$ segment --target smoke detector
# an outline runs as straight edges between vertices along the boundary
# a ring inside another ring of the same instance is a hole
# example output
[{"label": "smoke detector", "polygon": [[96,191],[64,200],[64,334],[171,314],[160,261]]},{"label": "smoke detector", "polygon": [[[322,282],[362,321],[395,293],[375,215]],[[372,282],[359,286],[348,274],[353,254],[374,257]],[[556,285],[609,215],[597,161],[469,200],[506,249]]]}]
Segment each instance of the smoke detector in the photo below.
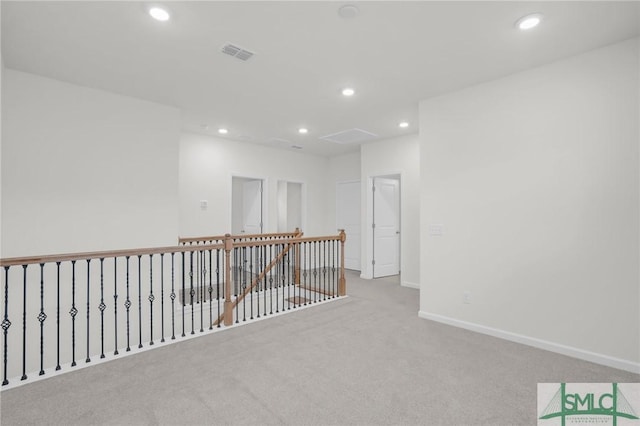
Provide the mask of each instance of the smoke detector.
[{"label": "smoke detector", "polygon": [[338,10],[338,14],[343,18],[349,19],[354,18],[358,15],[359,11],[359,9],[354,5],[343,5],[345,6],[341,6]]}]

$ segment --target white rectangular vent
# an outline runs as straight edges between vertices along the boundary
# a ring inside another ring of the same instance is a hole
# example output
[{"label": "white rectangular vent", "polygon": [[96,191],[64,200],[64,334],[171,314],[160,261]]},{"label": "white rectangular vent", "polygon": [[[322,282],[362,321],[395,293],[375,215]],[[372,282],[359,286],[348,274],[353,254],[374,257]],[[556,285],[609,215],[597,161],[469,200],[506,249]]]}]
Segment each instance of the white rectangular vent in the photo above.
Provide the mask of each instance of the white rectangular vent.
[{"label": "white rectangular vent", "polygon": [[320,139],[340,144],[349,144],[360,143],[376,139],[379,135],[357,128],[347,130],[324,136],[320,137]]},{"label": "white rectangular vent", "polygon": [[242,61],[246,61],[252,57],[254,53],[229,43],[222,47],[221,51],[226,54],[234,57]]}]

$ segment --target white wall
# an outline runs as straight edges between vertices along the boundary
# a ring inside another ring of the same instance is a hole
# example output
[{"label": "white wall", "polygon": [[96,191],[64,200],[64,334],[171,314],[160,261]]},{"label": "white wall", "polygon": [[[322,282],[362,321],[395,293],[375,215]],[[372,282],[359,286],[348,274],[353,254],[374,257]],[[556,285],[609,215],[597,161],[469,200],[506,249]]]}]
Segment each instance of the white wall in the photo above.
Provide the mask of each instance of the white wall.
[{"label": "white wall", "polygon": [[[639,225],[639,96],[638,39],[608,47],[420,103],[421,181],[421,316],[546,347],[627,369],[640,369]],[[429,236],[429,224],[444,224],[444,236]],[[470,292],[471,304],[463,304],[464,291]]]},{"label": "white wall", "polygon": [[419,265],[420,251],[420,200],[419,196],[420,178],[420,147],[418,134],[363,144],[361,148],[361,161],[362,205],[363,219],[361,240],[362,254],[362,276],[366,278],[372,278],[371,262],[372,258],[371,208],[372,202],[372,194],[368,184],[369,179],[376,176],[395,175],[401,175],[401,265],[401,285],[418,288],[420,280],[420,269]]},{"label": "white wall", "polygon": [[[277,210],[277,185],[279,180],[304,183],[303,189],[306,193],[307,202],[302,213],[307,215],[306,222],[308,229],[303,229],[305,235],[315,235],[337,234],[334,230],[326,228],[326,174],[328,159],[296,152],[275,149],[258,145],[188,133],[183,133],[180,145],[180,236],[219,235],[229,232],[232,223],[230,202],[232,176],[260,178],[265,180],[264,196],[266,201],[265,224],[264,232],[276,232],[278,219]],[[208,210],[200,210],[200,200],[208,200]]]},{"label": "white wall", "polygon": [[3,257],[67,252],[159,246],[175,243],[178,232],[178,144],[180,121],[179,111],[169,107],[6,69],[2,76],[2,235]]}]

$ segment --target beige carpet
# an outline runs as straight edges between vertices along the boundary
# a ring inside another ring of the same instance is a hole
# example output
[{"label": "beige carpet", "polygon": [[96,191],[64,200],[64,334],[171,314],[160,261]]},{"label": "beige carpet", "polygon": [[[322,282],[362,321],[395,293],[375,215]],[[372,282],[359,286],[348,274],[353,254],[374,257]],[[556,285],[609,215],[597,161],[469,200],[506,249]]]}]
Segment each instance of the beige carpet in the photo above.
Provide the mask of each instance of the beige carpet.
[{"label": "beige carpet", "polygon": [[351,272],[348,276],[348,298],[113,361],[2,392],[0,405],[2,426],[25,424],[40,425],[54,424],[67,425],[111,424],[118,425],[185,424],[236,425],[511,425],[536,423],[536,386],[538,382],[639,382],[639,376],[417,318],[419,291],[399,287],[396,279],[361,280]]}]

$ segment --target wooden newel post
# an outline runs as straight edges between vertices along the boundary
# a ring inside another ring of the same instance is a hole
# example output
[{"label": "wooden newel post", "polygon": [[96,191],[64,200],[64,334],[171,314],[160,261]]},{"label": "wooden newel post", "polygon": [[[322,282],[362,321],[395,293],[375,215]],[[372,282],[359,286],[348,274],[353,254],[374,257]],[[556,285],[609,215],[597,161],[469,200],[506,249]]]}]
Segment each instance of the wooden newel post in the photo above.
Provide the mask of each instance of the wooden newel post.
[{"label": "wooden newel post", "polygon": [[345,273],[344,250],[345,246],[346,236],[344,229],[342,229],[339,234],[340,238],[341,245],[340,258],[340,274],[338,292],[338,296],[346,296],[346,284]]},{"label": "wooden newel post", "polygon": [[223,322],[225,326],[230,326],[233,322],[233,307],[231,299],[231,268],[230,259],[231,251],[233,248],[233,241],[230,234],[225,234],[224,244],[225,256],[225,289],[224,316]]},{"label": "wooden newel post", "polygon": [[[300,266],[301,262],[300,253],[300,247],[301,249],[300,243],[294,243],[294,255],[295,253],[294,262],[294,285],[300,285]],[[295,234],[296,234],[295,238],[300,238],[302,234],[299,228],[295,228]]]}]

